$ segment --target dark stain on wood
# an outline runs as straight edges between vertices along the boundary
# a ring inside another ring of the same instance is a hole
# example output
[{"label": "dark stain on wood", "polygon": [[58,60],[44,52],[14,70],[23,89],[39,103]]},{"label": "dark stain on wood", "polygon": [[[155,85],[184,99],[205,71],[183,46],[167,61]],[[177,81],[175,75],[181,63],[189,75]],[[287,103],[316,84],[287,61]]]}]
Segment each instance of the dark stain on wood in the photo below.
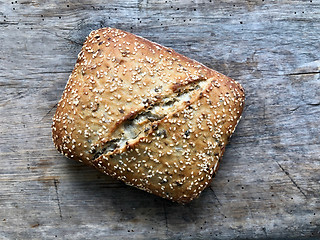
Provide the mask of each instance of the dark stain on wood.
[{"label": "dark stain on wood", "polygon": [[40,226],[40,224],[38,223],[31,225],[31,228],[36,228]]},{"label": "dark stain on wood", "polygon": [[47,187],[52,187],[56,185],[58,182],[59,184],[59,177],[57,176],[42,176],[35,179],[35,180],[41,183]]}]

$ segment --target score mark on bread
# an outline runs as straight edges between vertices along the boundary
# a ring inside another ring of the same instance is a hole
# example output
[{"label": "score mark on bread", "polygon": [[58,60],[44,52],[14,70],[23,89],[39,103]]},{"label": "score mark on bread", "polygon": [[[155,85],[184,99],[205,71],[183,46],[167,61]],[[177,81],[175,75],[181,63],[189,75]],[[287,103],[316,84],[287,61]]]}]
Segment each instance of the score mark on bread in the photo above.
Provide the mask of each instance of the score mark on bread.
[{"label": "score mark on bread", "polygon": [[239,83],[211,69],[172,50],[132,34],[113,28],[103,28],[90,33],[83,46],[74,69],[69,79],[53,119],[52,131],[54,144],[59,151],[68,157],[92,166],[105,173],[128,184],[157,195],[181,203],[186,203],[197,197],[210,183],[217,169],[227,143],[241,116],[244,100],[244,91]]}]

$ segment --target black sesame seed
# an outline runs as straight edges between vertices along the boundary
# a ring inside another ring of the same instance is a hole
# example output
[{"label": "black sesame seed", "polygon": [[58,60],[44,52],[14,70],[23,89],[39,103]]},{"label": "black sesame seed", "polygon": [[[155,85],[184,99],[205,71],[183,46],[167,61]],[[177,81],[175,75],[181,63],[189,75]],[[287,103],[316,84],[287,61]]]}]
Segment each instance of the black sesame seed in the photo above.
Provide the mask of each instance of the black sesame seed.
[{"label": "black sesame seed", "polygon": [[184,134],[186,137],[190,136],[190,129],[189,129],[185,131]]}]

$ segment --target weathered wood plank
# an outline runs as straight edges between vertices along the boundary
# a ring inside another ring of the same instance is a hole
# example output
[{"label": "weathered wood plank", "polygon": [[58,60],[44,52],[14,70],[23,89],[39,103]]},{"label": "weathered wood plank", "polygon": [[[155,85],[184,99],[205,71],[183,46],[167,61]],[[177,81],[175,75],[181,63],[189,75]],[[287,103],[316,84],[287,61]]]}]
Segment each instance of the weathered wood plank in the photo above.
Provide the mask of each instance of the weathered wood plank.
[{"label": "weathered wood plank", "polygon": [[[320,44],[319,40],[320,18],[320,2],[316,0],[310,1],[239,1],[235,0],[219,1],[169,1],[151,0],[109,1],[49,1],[20,0],[9,2],[0,2],[0,196],[0,239],[49,239],[62,238],[73,239],[98,237],[112,239],[167,239],[187,239],[276,238],[320,238],[320,87]],[[243,117],[228,147],[217,175],[210,187],[196,200],[187,206],[180,206],[127,186],[82,165],[66,159],[55,150],[51,141],[51,119],[68,77],[71,72],[82,43],[91,30],[106,26],[121,28],[160,43],[201,62],[241,82],[247,93],[246,106]]]}]

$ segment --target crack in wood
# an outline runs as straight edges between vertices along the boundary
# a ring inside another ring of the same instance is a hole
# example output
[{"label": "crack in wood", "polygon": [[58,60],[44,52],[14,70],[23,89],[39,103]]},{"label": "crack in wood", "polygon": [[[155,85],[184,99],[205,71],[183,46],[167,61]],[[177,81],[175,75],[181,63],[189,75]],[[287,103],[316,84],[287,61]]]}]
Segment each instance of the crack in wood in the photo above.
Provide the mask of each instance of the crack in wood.
[{"label": "crack in wood", "polygon": [[307,195],[304,193],[300,187],[293,179],[290,175],[289,172],[288,172],[282,167],[278,161],[276,161],[276,162],[280,168],[289,178],[293,184],[300,192],[306,199],[308,199]]},{"label": "crack in wood", "polygon": [[29,74],[36,75],[41,74],[39,75],[46,74],[70,74],[70,71],[48,71],[44,72],[34,72]]},{"label": "crack in wood", "polygon": [[166,237],[168,234],[168,219],[167,215],[166,206],[165,207],[166,203],[164,201],[163,203],[163,207],[165,219],[166,233]]},{"label": "crack in wood", "polygon": [[54,32],[51,32],[43,30],[43,31],[48,33],[54,35],[59,38],[62,39],[66,40],[74,44],[81,46],[84,44],[79,42],[78,42],[69,38],[61,36]]},{"label": "crack in wood", "polygon": [[222,206],[221,202],[220,201],[216,195],[213,189],[212,190],[212,186],[209,186],[209,188],[212,192],[214,196],[215,200],[216,199],[220,206]]},{"label": "crack in wood", "polygon": [[293,73],[285,74],[288,76],[294,76],[305,75],[320,74],[320,71],[311,71],[309,72],[301,72]]},{"label": "crack in wood", "polygon": [[212,187],[210,184],[209,188],[213,194],[214,197],[217,201],[219,205],[220,206],[216,206],[216,207],[221,215],[225,218],[227,218],[227,216],[221,212],[221,208],[220,208],[222,205],[220,201],[212,188]]},{"label": "crack in wood", "polygon": [[51,106],[51,109],[44,115],[46,116],[43,116],[39,122],[42,122],[51,112],[58,104],[57,102],[52,108]]},{"label": "crack in wood", "polygon": [[56,36],[64,39],[74,44],[81,46],[84,44],[82,43],[80,43],[74,40],[70,39],[66,37],[62,37],[57,35]]},{"label": "crack in wood", "polygon": [[301,106],[298,106],[292,109],[288,109],[292,112],[293,112],[299,109]]},{"label": "crack in wood", "polygon": [[6,26],[11,25],[18,25],[19,23],[18,22],[14,22],[4,21],[5,22],[0,22],[0,25],[8,25]]},{"label": "crack in wood", "polygon": [[[306,103],[307,106],[314,106],[312,107],[320,106],[320,102],[316,103]],[[289,111],[294,112],[300,108],[302,106],[298,106],[292,109],[289,109]]]},{"label": "crack in wood", "polygon": [[268,237],[266,230],[266,228],[264,227],[262,227],[262,230],[266,237]]},{"label": "crack in wood", "polygon": [[320,102],[318,103],[307,103],[308,106],[320,106]]},{"label": "crack in wood", "polygon": [[54,179],[54,184],[56,193],[58,206],[59,210],[59,214],[61,221],[62,219],[62,213],[61,209],[60,200],[58,192],[58,185],[57,187],[58,180],[56,179]]},{"label": "crack in wood", "polygon": [[13,152],[15,153],[17,152],[13,149],[9,147],[6,149],[8,149]]}]

